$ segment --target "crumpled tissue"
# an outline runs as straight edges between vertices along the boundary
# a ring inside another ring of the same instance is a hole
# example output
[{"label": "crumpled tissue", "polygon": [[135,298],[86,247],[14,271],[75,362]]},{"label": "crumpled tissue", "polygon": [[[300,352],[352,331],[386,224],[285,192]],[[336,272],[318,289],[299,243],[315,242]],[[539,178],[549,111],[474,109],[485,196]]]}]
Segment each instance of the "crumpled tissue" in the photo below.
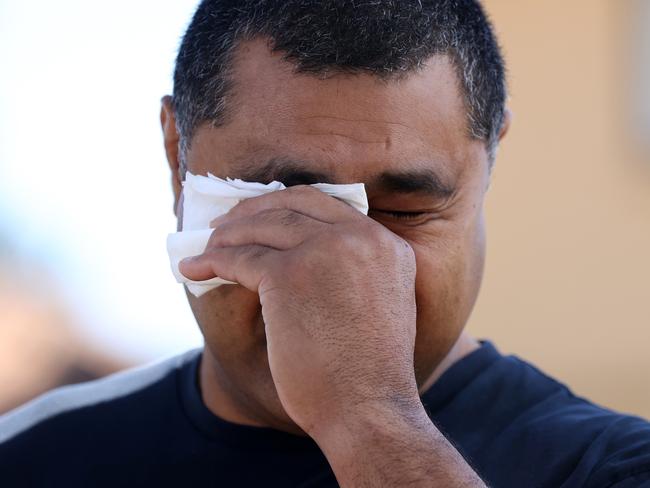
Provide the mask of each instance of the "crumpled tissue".
[{"label": "crumpled tissue", "polygon": [[[168,235],[167,248],[173,273],[178,283],[184,283],[192,294],[198,297],[222,284],[233,283],[218,277],[202,281],[190,280],[180,273],[178,266],[182,259],[203,253],[214,229],[209,227],[210,222],[217,217],[226,213],[242,200],[287,188],[281,182],[275,181],[265,184],[228,178],[224,180],[209,173],[207,176],[197,175],[187,172],[183,187],[183,195],[182,230]],[[312,186],[347,203],[364,214],[368,213],[368,202],[363,183],[347,184],[337,184],[317,183]]]}]

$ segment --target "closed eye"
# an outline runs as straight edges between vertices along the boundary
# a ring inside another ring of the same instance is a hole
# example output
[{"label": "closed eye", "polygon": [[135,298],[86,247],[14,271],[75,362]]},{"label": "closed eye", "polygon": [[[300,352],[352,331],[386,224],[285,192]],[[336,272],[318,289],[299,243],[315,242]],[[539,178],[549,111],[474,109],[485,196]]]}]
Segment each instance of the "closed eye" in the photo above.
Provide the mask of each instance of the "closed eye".
[{"label": "closed eye", "polygon": [[419,218],[428,213],[426,212],[404,212],[398,211],[376,210],[372,211],[386,215],[387,215],[398,220],[411,220]]}]

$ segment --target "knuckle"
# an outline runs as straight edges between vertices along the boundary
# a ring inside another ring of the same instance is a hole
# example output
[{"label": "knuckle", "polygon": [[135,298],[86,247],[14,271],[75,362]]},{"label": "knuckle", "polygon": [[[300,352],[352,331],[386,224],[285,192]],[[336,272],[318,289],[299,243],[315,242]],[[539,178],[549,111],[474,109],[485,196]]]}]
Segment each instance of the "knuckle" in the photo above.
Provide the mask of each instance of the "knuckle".
[{"label": "knuckle", "polygon": [[260,222],[268,222],[274,219],[278,215],[279,210],[274,208],[269,208],[261,210],[252,217],[252,220]]},{"label": "knuckle", "polygon": [[345,231],[335,231],[327,234],[326,243],[327,248],[336,253],[343,253],[355,250],[358,246],[358,241],[356,236]]},{"label": "knuckle", "polygon": [[364,229],[364,233],[372,243],[382,247],[390,247],[393,243],[393,237],[387,229],[380,225],[378,225],[373,222],[366,224]]},{"label": "knuckle", "polygon": [[366,254],[373,255],[391,256],[396,260],[401,261],[414,259],[414,251],[408,242],[399,236],[391,232],[384,227],[373,222],[363,227],[359,232],[362,237],[357,244],[358,248]]},{"label": "knuckle", "polygon": [[236,205],[235,205],[229,210],[228,214],[233,215],[237,215],[238,213],[245,212],[249,208],[253,206],[255,202],[254,202],[253,198],[247,198],[238,201]]},{"label": "knuckle", "polygon": [[280,224],[287,226],[293,226],[298,225],[304,222],[304,216],[294,211],[288,209],[284,209],[278,212],[278,220]]},{"label": "knuckle", "polygon": [[241,225],[245,221],[245,217],[236,217],[231,220],[220,224],[214,228],[207,242],[206,248],[227,246],[238,240],[238,236],[240,236],[242,229]]},{"label": "knuckle", "polygon": [[304,222],[304,216],[288,208],[270,208],[261,211],[255,215],[254,220],[263,223],[276,223],[287,226],[294,226]]},{"label": "knuckle", "polygon": [[290,204],[295,205],[300,201],[308,198],[312,198],[317,195],[321,193],[320,190],[308,185],[297,185],[288,187],[285,191]]},{"label": "knuckle", "polygon": [[286,189],[287,194],[292,195],[297,195],[312,194],[313,192],[318,190],[309,185],[303,184],[298,185],[294,185]]},{"label": "knuckle", "polygon": [[362,241],[365,251],[373,254],[391,252],[395,244],[393,235],[380,225],[374,225],[374,223],[370,223],[365,225],[364,225],[360,232],[362,236]]},{"label": "knuckle", "polygon": [[258,259],[264,257],[269,251],[269,249],[261,246],[251,245],[253,246],[248,246],[242,251],[250,258],[254,259]]},{"label": "knuckle", "polygon": [[228,228],[230,224],[226,223],[220,225],[212,231],[206,245],[206,249],[210,249],[222,245],[224,242],[224,236],[227,235]]},{"label": "knuckle", "polygon": [[415,252],[412,246],[404,239],[400,237],[396,236],[397,253],[401,259],[405,266],[414,271],[416,266],[416,257]]}]

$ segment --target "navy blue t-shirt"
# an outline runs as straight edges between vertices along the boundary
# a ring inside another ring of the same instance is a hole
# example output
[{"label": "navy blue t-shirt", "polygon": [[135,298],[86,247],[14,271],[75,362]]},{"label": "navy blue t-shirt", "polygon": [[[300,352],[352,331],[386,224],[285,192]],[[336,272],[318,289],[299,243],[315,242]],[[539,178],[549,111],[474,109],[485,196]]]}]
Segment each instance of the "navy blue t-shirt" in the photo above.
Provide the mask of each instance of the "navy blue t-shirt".
[{"label": "navy blue t-shirt", "polygon": [[[312,439],[270,429],[229,423],[215,416],[202,402],[197,377],[201,350],[192,350],[175,358],[80,385],[59,388],[0,418],[0,485],[4,487],[117,487],[121,486],[314,487],[338,486],[326,458]],[[633,488],[650,487],[650,423],[640,418],[617,413],[575,396],[564,386],[515,356],[502,356],[489,341],[481,341],[481,347],[451,366],[421,398],[432,420],[490,487],[554,487]]]}]

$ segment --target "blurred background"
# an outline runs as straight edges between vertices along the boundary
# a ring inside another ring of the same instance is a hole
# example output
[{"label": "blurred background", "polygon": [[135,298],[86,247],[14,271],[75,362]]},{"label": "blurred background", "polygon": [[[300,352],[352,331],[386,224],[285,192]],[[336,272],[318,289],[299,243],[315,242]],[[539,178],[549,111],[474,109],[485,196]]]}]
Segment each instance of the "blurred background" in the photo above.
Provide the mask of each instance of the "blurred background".
[{"label": "blurred background", "polygon": [[[119,0],[106,4],[74,0],[56,2],[0,0],[0,236],[0,413],[58,385],[86,380],[202,345],[202,341],[182,291],[170,273],[165,247],[166,234],[175,229],[170,182],[158,122],[160,96],[171,92],[173,61],[180,37],[196,6],[197,0]],[[474,336],[491,339],[503,353],[514,353],[568,384],[577,394],[618,410],[650,418],[650,0],[484,0],[503,47],[508,66],[513,126],[499,153],[488,198],[488,260],[481,295],[467,328]]]}]

